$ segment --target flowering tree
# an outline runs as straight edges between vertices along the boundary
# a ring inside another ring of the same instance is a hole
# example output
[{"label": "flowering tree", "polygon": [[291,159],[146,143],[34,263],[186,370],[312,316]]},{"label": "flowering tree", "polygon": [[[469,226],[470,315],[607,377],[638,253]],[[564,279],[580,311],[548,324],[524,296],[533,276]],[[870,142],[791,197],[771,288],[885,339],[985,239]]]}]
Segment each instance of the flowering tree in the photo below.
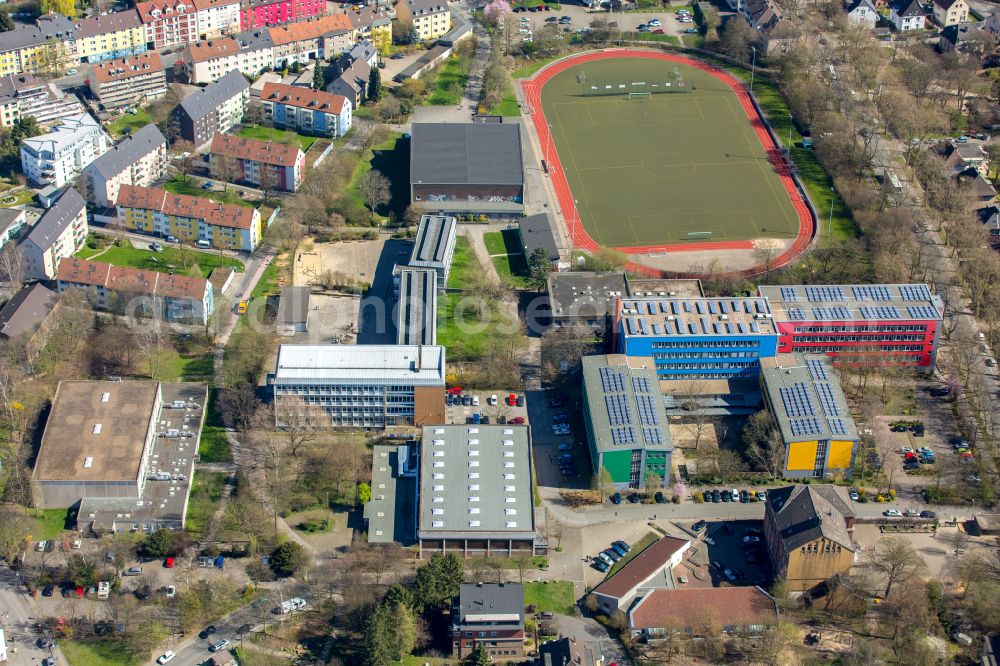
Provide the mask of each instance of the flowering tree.
[{"label": "flowering tree", "polygon": [[677,482],[673,487],[672,491],[674,496],[677,497],[679,502],[683,502],[688,496],[688,489],[686,485],[682,482]]},{"label": "flowering tree", "polygon": [[509,15],[513,13],[511,6],[507,0],[492,0],[484,7],[484,16],[486,20],[490,25],[497,26]]}]

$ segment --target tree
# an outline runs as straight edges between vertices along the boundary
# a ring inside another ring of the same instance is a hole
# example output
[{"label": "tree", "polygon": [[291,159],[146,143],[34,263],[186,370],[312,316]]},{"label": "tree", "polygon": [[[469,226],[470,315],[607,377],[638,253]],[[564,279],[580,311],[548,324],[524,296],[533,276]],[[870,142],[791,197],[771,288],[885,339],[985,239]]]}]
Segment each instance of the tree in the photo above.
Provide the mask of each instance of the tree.
[{"label": "tree", "polygon": [[379,68],[377,66],[371,68],[366,91],[368,100],[376,103],[380,101],[382,97],[382,91],[381,76]]},{"label": "tree", "polygon": [[749,62],[751,53],[751,47],[757,41],[758,35],[748,22],[743,20],[731,20],[724,24],[720,32],[719,48],[726,55],[742,62]]},{"label": "tree", "polygon": [[24,275],[23,256],[16,246],[16,242],[7,242],[0,251],[0,299],[7,300],[20,290]]},{"label": "tree", "polygon": [[371,488],[369,484],[365,483],[359,483],[357,489],[358,487],[358,499],[359,503],[363,505],[368,503],[371,499]]},{"label": "tree", "polygon": [[542,292],[546,290],[548,277],[552,271],[552,266],[548,251],[543,248],[536,248],[532,253],[528,262],[530,279],[529,282],[535,291]]},{"label": "tree", "polygon": [[365,624],[364,639],[364,652],[368,666],[387,666],[397,660],[396,639],[393,629],[394,616],[393,609],[383,603],[377,605]]},{"label": "tree", "polygon": [[180,140],[175,143],[173,147],[178,156],[171,162],[181,176],[183,181],[187,182],[188,176],[193,169],[194,161],[197,156],[197,152],[192,142],[184,140]]},{"label": "tree", "polygon": [[277,547],[272,553],[270,557],[270,565],[275,574],[280,577],[289,577],[294,575],[306,562],[306,555],[301,545],[293,541],[288,541]]},{"label": "tree", "polygon": [[412,610],[415,606],[415,601],[412,592],[407,588],[399,584],[393,584],[386,593],[383,602],[390,605],[392,607],[398,604],[401,604]]},{"label": "tree", "polygon": [[415,619],[412,610],[404,604],[399,603],[393,606],[393,625],[395,632],[395,643],[397,651],[396,659],[401,660],[410,655],[416,645],[417,633]]},{"label": "tree", "polygon": [[6,8],[2,8],[0,11],[0,32],[5,32],[13,30],[15,26]]},{"label": "tree", "polygon": [[147,557],[159,559],[168,556],[172,551],[174,547],[174,534],[171,530],[163,529],[158,529],[143,540],[139,546],[139,553]]},{"label": "tree", "polygon": [[730,481],[744,471],[745,467],[742,459],[739,454],[734,451],[727,449],[720,449],[717,458],[717,463],[720,476],[724,482]]},{"label": "tree", "polygon": [[54,13],[62,14],[68,17],[72,18],[76,16],[76,6],[74,0],[39,0],[39,12],[43,15]]},{"label": "tree", "polygon": [[619,251],[602,245],[598,250],[589,257],[587,261],[586,267],[590,270],[597,272],[604,272],[617,271],[621,269],[627,261],[627,256],[623,253]]},{"label": "tree", "polygon": [[324,90],[326,86],[326,78],[322,60],[317,60],[314,65],[314,72],[312,86],[314,90]]},{"label": "tree", "polygon": [[361,185],[362,193],[364,197],[365,201],[371,212],[371,219],[374,220],[377,207],[387,204],[390,200],[390,181],[379,170],[372,170],[365,177]]},{"label": "tree", "polygon": [[491,660],[488,652],[485,646],[485,643],[479,642],[476,645],[471,657],[471,663],[475,666],[490,666]]},{"label": "tree", "polygon": [[413,587],[413,592],[416,606],[423,609],[432,608],[441,609],[445,608],[450,604],[453,597],[458,594],[460,586],[464,579],[464,574],[461,561],[452,552],[444,555],[434,553],[426,564],[417,569],[416,576]]},{"label": "tree", "polygon": [[507,0],[492,0],[483,8],[483,15],[487,25],[495,28],[506,22],[507,18],[512,15],[512,9]]},{"label": "tree", "polygon": [[904,539],[897,537],[886,537],[879,540],[876,547],[872,565],[885,576],[887,582],[884,596],[888,598],[894,584],[907,582],[912,579],[922,571],[924,566],[923,562],[910,543]]},{"label": "tree", "polygon": [[602,465],[594,477],[592,484],[593,489],[598,491],[602,498],[607,495],[614,487],[614,481],[608,469]]}]

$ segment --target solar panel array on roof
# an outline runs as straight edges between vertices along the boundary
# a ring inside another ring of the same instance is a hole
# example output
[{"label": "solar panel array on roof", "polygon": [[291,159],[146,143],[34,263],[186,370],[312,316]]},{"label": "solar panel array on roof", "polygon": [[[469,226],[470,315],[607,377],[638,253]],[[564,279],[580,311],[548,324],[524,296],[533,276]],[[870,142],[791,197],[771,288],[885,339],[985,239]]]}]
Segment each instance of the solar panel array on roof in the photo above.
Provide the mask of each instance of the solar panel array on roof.
[{"label": "solar panel array on roof", "polygon": [[841,416],[841,409],[834,395],[831,387],[829,383],[822,382],[816,384],[817,391],[820,399],[821,405],[825,413],[829,416]]},{"label": "solar panel array on roof", "polygon": [[927,301],[931,300],[931,295],[926,285],[920,284],[916,285],[899,285],[900,298],[905,301]]},{"label": "solar panel array on roof", "polygon": [[651,428],[647,427],[642,429],[643,437],[647,445],[661,445],[664,443],[662,433],[659,428]]},{"label": "solar panel array on roof", "polygon": [[787,309],[788,318],[793,321],[805,321],[805,313],[803,309],[799,307],[792,307]]},{"label": "solar panel array on roof", "polygon": [[811,378],[815,381],[827,381],[829,378],[826,365],[823,361],[815,359],[807,359],[807,367]]},{"label": "solar panel array on roof", "polygon": [[846,296],[842,287],[836,286],[805,286],[806,299],[811,302],[841,302],[846,300]]},{"label": "solar panel array on roof", "polygon": [[644,425],[659,425],[658,416],[655,410],[654,398],[649,395],[636,395],[638,405],[639,417],[640,423]]},{"label": "solar panel array on roof", "polygon": [[605,395],[605,403],[609,419],[610,425],[623,425],[632,423],[633,420],[627,396],[619,394],[614,394],[610,395]]},{"label": "solar panel array on roof", "polygon": [[832,433],[838,435],[847,435],[847,427],[844,419],[840,418],[828,418],[829,425]]},{"label": "solar panel array on roof", "polygon": [[791,417],[815,416],[816,412],[815,407],[811,396],[807,390],[805,384],[801,382],[797,382],[788,387],[779,388],[779,393],[784,405],[786,413]]},{"label": "solar panel array on roof", "polygon": [[600,370],[600,376],[602,384],[602,391],[605,393],[621,393],[626,391],[624,377],[624,373],[609,367],[602,367]]},{"label": "solar panel array on roof", "polygon": [[818,307],[812,308],[813,317],[818,320],[848,320],[853,318],[849,309],[843,306],[834,306],[832,307]]},{"label": "solar panel array on roof", "polygon": [[814,435],[820,435],[823,431],[819,422],[815,417],[810,417],[791,420],[790,425],[793,436]]},{"label": "solar panel array on roof", "polygon": [[629,426],[625,427],[611,428],[612,440],[613,444],[618,445],[637,444],[636,430],[634,427]]},{"label": "solar panel array on roof", "polygon": [[934,306],[921,305],[919,306],[908,306],[907,311],[910,318],[915,319],[940,319],[940,314]]},{"label": "solar panel array on roof", "polygon": [[889,288],[882,285],[861,285],[852,287],[852,291],[856,300],[861,301],[888,301],[892,300],[892,294]]},{"label": "solar panel array on roof", "polygon": [[900,319],[901,315],[899,309],[893,306],[864,306],[857,309],[863,318],[871,320],[878,319],[886,320],[887,319]]},{"label": "solar panel array on roof", "polygon": [[784,301],[798,301],[799,297],[798,290],[793,287],[781,287],[780,292],[781,296]]}]

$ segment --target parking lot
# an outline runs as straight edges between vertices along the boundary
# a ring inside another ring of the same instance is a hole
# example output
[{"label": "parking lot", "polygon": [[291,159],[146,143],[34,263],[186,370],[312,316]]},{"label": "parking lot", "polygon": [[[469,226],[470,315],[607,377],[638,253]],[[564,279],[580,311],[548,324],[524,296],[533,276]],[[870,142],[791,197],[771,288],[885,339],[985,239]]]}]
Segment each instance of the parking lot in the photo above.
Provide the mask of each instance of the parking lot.
[{"label": "parking lot", "polygon": [[554,24],[561,33],[573,33],[589,27],[595,18],[606,18],[612,31],[612,39],[617,38],[619,33],[637,32],[640,25],[654,22],[649,31],[662,30],[662,34],[681,36],[686,29],[695,29],[696,25],[693,21],[689,23],[681,22],[682,16],[672,12],[637,12],[621,13],[591,12],[581,6],[563,4],[560,10],[516,13],[512,15],[518,29],[527,26],[533,34],[545,25]]},{"label": "parking lot", "polygon": [[590,487],[592,472],[589,453],[586,446],[586,438],[580,422],[578,406],[567,399],[551,393],[533,392],[527,396],[527,406],[530,417],[537,482],[539,486],[582,489]]},{"label": "parking lot", "polygon": [[446,422],[450,424],[480,423],[493,424],[504,423],[525,424],[529,423],[524,394],[500,390],[466,390],[459,393],[448,393],[446,405]]},{"label": "parking lot", "polygon": [[[708,559],[712,563],[709,569],[712,576],[713,584],[717,586],[723,582],[738,585],[753,585],[768,586],[771,574],[768,564],[768,558],[763,543],[762,521],[708,521],[704,531]],[[734,575],[727,575],[727,571]]]}]

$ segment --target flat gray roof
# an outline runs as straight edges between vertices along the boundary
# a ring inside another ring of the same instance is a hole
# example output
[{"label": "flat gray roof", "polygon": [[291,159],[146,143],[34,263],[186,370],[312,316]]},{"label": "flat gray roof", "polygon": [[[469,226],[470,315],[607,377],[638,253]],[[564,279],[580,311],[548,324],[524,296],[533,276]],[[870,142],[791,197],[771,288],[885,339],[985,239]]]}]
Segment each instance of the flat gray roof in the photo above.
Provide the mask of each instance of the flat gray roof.
[{"label": "flat gray roof", "polygon": [[308,316],[311,291],[310,287],[298,286],[296,287],[284,287],[281,291],[276,318],[276,325],[293,325],[307,322]]},{"label": "flat gray roof", "polygon": [[560,254],[548,213],[542,213],[522,218],[517,222],[526,258],[529,259],[537,249],[543,249],[549,258],[554,261],[559,259]]},{"label": "flat gray roof", "polygon": [[283,344],[279,346],[274,379],[275,385],[292,385],[363,384],[367,382],[385,383],[394,382],[409,386],[424,386],[443,387],[445,370],[445,348],[441,346],[385,345],[305,345]]},{"label": "flat gray roof", "polygon": [[364,517],[367,522],[369,543],[411,542],[414,538],[413,527],[413,520],[415,508],[414,479],[403,477],[400,465],[400,448],[415,445],[411,443],[406,445],[374,445],[373,450],[372,477],[372,499],[364,506]]},{"label": "flat gray roof", "polygon": [[456,220],[453,216],[437,215],[422,215],[416,236],[413,250],[411,254],[409,265],[417,267],[443,267],[447,258],[449,244],[453,244],[457,226]]},{"label": "flat gray roof", "polygon": [[403,267],[400,271],[400,292],[397,329],[397,345],[436,345],[437,287],[437,272],[433,269]]},{"label": "flat gray roof", "polygon": [[624,273],[563,272],[550,274],[548,281],[548,294],[553,317],[585,317],[602,316],[613,313],[615,298],[626,296],[626,285]]},{"label": "flat gray roof", "polygon": [[732,336],[774,336],[776,331],[767,300],[762,298],[652,298],[644,297],[640,299],[623,299],[621,305],[621,317],[623,324],[623,335],[628,338],[637,337]]},{"label": "flat gray roof", "polygon": [[943,304],[937,296],[932,293],[926,284],[873,284],[869,285],[812,285],[758,286],[758,294],[770,301],[775,318],[780,321],[820,321],[925,320],[938,321],[942,319]]},{"label": "flat gray roof", "polygon": [[518,629],[522,627],[525,607],[523,585],[515,583],[473,583],[475,584],[461,584],[458,602],[459,622],[463,624],[489,622],[495,628],[503,630]]},{"label": "flat gray roof", "polygon": [[705,296],[699,279],[668,279],[634,278],[626,275],[626,288],[629,297],[635,298],[645,296],[650,297],[654,296],[665,297],[700,298]]},{"label": "flat gray roof", "polygon": [[654,363],[645,363],[641,359],[615,354],[582,357],[584,395],[597,451],[613,451],[639,449],[673,451],[673,445],[669,430],[669,423]]},{"label": "flat gray roof", "polygon": [[796,353],[781,355],[772,359],[762,359],[761,379],[774,417],[785,441],[842,440],[859,440],[858,432],[839,382],[828,357],[819,355],[805,355]]},{"label": "flat gray roof", "polygon": [[468,425],[424,425],[420,464],[418,536],[422,538],[503,538],[514,537],[529,538],[534,536],[534,512],[530,450],[528,427],[523,425]]},{"label": "flat gray roof", "polygon": [[446,184],[523,185],[523,174],[520,129],[519,124],[444,123],[414,123],[412,127],[410,177],[412,184]]}]

